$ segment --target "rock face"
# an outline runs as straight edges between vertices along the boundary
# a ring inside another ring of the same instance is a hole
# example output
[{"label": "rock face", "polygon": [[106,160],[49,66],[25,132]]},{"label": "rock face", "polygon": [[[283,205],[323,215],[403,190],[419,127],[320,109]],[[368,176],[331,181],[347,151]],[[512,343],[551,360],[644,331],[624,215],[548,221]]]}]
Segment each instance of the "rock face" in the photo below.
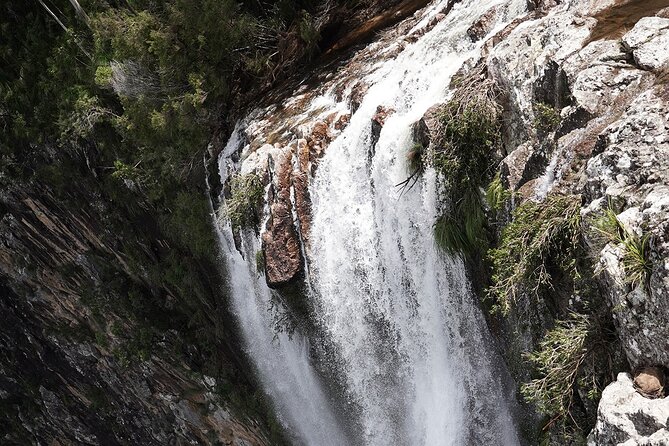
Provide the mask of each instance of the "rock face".
[{"label": "rock face", "polygon": [[616,382],[612,383],[604,390],[598,411],[598,420],[595,428],[589,436],[588,441],[588,446],[607,445],[638,445],[659,446],[669,444],[669,432],[667,424],[669,417],[669,399],[649,399],[642,396],[634,390],[632,378],[626,373],[620,373]]},{"label": "rock face", "polygon": [[[602,273],[598,279],[608,306],[612,312],[619,340],[630,370],[656,365],[669,367],[669,308],[666,304],[669,291],[669,98],[666,80],[669,67],[668,21],[660,10],[668,5],[663,3],[573,1],[540,5],[527,18],[520,18],[485,44],[487,69],[502,90],[509,91],[504,112],[506,148],[509,152],[500,169],[506,186],[519,192],[519,199],[541,200],[551,191],[581,194],[584,202],[582,213],[585,220],[594,219],[610,206],[614,207],[625,230],[647,243],[643,255],[646,272],[642,281],[631,282],[625,245],[617,241],[611,242],[595,253]],[[657,422],[646,423],[645,415],[634,418],[637,402],[643,406],[646,400],[633,390],[630,378],[622,376],[606,390],[600,408],[598,425],[590,440],[592,445],[627,444],[669,444],[666,434],[667,412],[657,412]],[[544,136],[537,130],[542,118],[538,104],[550,107],[559,115],[559,123]],[[519,323],[519,349],[533,349],[535,334]],[[535,308],[537,324],[550,313],[548,308]],[[532,15],[546,14],[532,22],[518,25]],[[655,405],[666,411],[666,402]],[[629,397],[613,398],[618,392]],[[479,26],[486,24],[483,16]]]},{"label": "rock face", "polygon": [[[149,445],[206,443],[213,438],[223,444],[263,445],[267,442],[260,429],[235,417],[217,393],[215,379],[202,374],[196,348],[185,343],[179,330],[177,313],[172,313],[174,328],[165,331],[160,339],[147,338],[140,355],[132,354],[129,345],[140,346],[130,335],[137,332],[119,303],[127,299],[113,283],[121,283],[137,299],[157,299],[154,317],[175,304],[175,295],[167,288],[151,292],[145,289],[143,273],[130,265],[131,258],[119,248],[132,246],[146,255],[144,266],[151,267],[151,256],[159,256],[161,236],[150,232],[150,217],[145,214],[145,227],[125,225],[96,196],[96,189],[90,186],[64,198],[46,187],[27,183],[1,189],[0,196],[0,309],[4,320],[0,331],[0,444],[144,444]],[[221,352],[230,367],[243,367],[229,347],[221,345]],[[182,346],[188,353],[184,356],[173,352],[174,346]],[[147,244],[135,244],[138,239]]]},{"label": "rock face", "polygon": [[[663,303],[669,294],[669,277],[667,261],[669,254],[668,236],[669,200],[669,100],[665,86],[657,82],[663,75],[663,70],[645,71],[655,63],[647,60],[646,68],[640,66],[637,72],[628,69],[626,75],[627,82],[616,89],[626,92],[619,97],[628,105],[613,108],[611,123],[597,136],[597,153],[587,162],[586,195],[592,200],[589,211],[606,206],[609,201],[625,209],[618,217],[627,229],[641,238],[648,237],[649,243],[647,255],[650,269],[648,281],[632,288],[625,277],[624,259],[619,246],[609,245],[602,251],[601,262],[609,289],[609,296],[620,335],[632,367],[654,364],[669,366],[669,343],[665,328],[669,322],[669,310]],[[666,54],[665,31],[669,24],[669,19],[649,17],[641,20],[622,40],[637,61],[633,48],[650,47],[653,53]],[[630,102],[630,92],[639,92]]]}]

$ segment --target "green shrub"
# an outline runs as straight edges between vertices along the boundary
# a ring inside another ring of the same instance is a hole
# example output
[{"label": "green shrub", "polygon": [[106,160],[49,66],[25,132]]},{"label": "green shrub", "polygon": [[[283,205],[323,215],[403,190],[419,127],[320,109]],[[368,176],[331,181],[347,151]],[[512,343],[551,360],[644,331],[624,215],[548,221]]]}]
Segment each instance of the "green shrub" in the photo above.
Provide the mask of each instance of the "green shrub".
[{"label": "green shrub", "polygon": [[559,110],[549,105],[539,102],[534,104],[534,112],[535,116],[534,123],[537,133],[541,137],[546,135],[551,132],[556,130],[561,121],[561,116]]},{"label": "green shrub", "polygon": [[299,33],[301,40],[306,44],[306,53],[311,56],[315,53],[318,48],[318,43],[320,39],[320,32],[318,28],[314,17],[310,14],[306,12],[303,12],[299,24]]},{"label": "green shrub", "polygon": [[519,206],[513,213],[513,220],[502,232],[501,242],[498,248],[490,250],[489,254],[493,267],[493,285],[488,289],[488,294],[496,303],[494,310],[507,314],[522,290],[538,298],[542,287],[550,287],[552,279],[548,269],[549,261],[554,263],[571,277],[578,278],[580,274],[577,262],[580,256],[581,234],[580,197],[567,195],[549,195],[543,203],[527,202]]},{"label": "green shrub", "polygon": [[504,188],[499,172],[498,172],[486,190],[486,200],[488,205],[493,211],[498,212],[502,210],[507,202],[512,197],[512,192]]},{"label": "green shrub", "polygon": [[482,190],[491,180],[495,152],[501,147],[501,110],[497,100],[498,93],[492,81],[486,79],[482,70],[475,70],[471,75],[457,80],[457,89],[453,97],[445,106],[440,118],[440,127],[431,161],[445,183],[448,197],[448,208],[435,225],[435,237],[440,246],[449,252],[470,255],[482,248],[485,238],[485,214]]},{"label": "green shrub", "polygon": [[569,413],[573,403],[574,392],[580,370],[589,352],[588,347],[588,339],[591,334],[593,324],[588,316],[576,313],[572,313],[568,319],[557,323],[555,328],[549,331],[541,342],[538,351],[525,355],[536,371],[539,377],[521,386],[521,393],[527,401],[535,403],[541,412],[556,419],[565,417]]},{"label": "green shrub", "polygon": [[236,175],[231,178],[230,185],[230,196],[226,201],[226,212],[234,229],[250,228],[256,226],[260,223],[260,207],[262,206],[264,195],[264,188],[261,178],[256,174],[252,173],[244,175]]},{"label": "green shrub", "polygon": [[452,254],[463,253],[470,254],[482,247],[485,241],[483,237],[486,218],[482,205],[480,194],[476,191],[468,190],[462,198],[455,203],[450,214],[441,216],[437,221],[434,228],[436,241],[443,249]]}]

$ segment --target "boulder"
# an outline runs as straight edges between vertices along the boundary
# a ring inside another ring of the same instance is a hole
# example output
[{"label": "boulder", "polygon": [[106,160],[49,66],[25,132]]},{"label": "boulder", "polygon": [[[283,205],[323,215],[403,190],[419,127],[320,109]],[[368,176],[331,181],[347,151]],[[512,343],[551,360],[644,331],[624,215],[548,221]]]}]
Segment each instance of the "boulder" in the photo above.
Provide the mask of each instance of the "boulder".
[{"label": "boulder", "polygon": [[639,67],[645,70],[656,71],[666,67],[669,63],[669,27],[669,19],[660,17],[644,17],[635,25],[633,29],[624,36],[622,41],[624,47],[632,53],[634,60]]},{"label": "boulder", "polygon": [[660,398],[664,397],[665,372],[661,367],[646,367],[636,372],[634,380],[634,388],[642,395],[648,398]]},{"label": "boulder", "polygon": [[444,108],[444,104],[438,104],[431,107],[427,110],[419,121],[413,124],[412,132],[414,141],[426,148],[430,146],[436,140],[441,126],[440,117]]},{"label": "boulder", "polygon": [[392,108],[379,105],[377,108],[375,113],[372,118],[372,147],[375,147],[380,137],[381,130],[385,124],[386,120],[396,111]]},{"label": "boulder", "polygon": [[669,417],[669,399],[648,399],[639,394],[635,389],[631,376],[626,373],[620,373],[616,381],[607,386],[603,393],[598,410],[598,415],[595,427],[588,437],[588,446],[608,446],[613,445],[636,446],[661,446],[669,444],[669,431],[667,427],[667,421]]},{"label": "boulder", "polygon": [[292,167],[293,151],[288,148],[273,156],[272,188],[269,199],[270,207],[269,218],[265,230],[262,235],[262,247],[265,259],[265,274],[268,287],[276,288],[291,283],[303,270],[303,261],[299,236],[295,226],[291,198],[292,174]]}]

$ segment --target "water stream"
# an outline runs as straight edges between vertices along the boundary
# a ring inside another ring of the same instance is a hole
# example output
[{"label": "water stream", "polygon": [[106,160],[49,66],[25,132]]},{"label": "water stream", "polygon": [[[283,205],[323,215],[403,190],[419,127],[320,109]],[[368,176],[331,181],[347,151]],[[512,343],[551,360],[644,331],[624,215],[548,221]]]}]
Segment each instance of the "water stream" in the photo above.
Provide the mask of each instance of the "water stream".
[{"label": "water stream", "polygon": [[[432,228],[439,211],[439,189],[435,171],[428,169],[416,186],[404,194],[395,186],[407,177],[406,154],[412,145],[411,127],[430,106],[448,99],[450,79],[464,63],[480,54],[480,43],[472,43],[466,32],[472,23],[495,4],[502,8],[495,31],[524,11],[526,0],[463,0],[431,31],[370,74],[366,80],[371,86],[347,128],[330,144],[312,181],[313,221],[310,236],[310,289],[321,340],[281,334],[274,340],[269,289],[255,271],[255,252],[260,248],[254,234],[244,235],[242,253],[236,251],[228,223],[221,226],[221,242],[225,252],[234,306],[249,353],[281,419],[298,444],[321,446],[354,444],[375,445],[514,445],[519,443],[504,387],[504,374],[498,367],[484,320],[471,292],[461,259],[447,256],[435,245]],[[343,389],[340,402],[324,390],[323,381],[331,377],[318,375],[309,352],[309,341],[326,344],[332,364],[321,364],[320,370],[332,368]],[[377,145],[373,149],[370,121],[379,104],[396,110],[384,125]],[[235,134],[220,159],[225,173],[229,154],[239,142]],[[355,413],[337,414],[338,407],[356,407]],[[335,101],[333,92],[313,101]],[[439,11],[446,1],[431,4],[432,11]],[[355,429],[345,423],[355,417]]]}]

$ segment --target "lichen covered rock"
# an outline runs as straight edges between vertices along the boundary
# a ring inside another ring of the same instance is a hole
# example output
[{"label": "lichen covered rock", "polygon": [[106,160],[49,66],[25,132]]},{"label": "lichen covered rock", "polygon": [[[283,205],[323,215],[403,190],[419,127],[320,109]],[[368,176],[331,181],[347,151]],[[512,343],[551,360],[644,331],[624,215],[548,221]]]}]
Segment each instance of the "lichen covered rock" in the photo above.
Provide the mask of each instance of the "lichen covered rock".
[{"label": "lichen covered rock", "polygon": [[630,375],[626,373],[620,373],[616,382],[612,383],[604,390],[598,411],[598,421],[588,440],[588,446],[620,445],[629,446],[661,446],[669,444],[669,432],[667,424],[669,417],[669,399],[649,399],[644,397],[635,390]]}]

